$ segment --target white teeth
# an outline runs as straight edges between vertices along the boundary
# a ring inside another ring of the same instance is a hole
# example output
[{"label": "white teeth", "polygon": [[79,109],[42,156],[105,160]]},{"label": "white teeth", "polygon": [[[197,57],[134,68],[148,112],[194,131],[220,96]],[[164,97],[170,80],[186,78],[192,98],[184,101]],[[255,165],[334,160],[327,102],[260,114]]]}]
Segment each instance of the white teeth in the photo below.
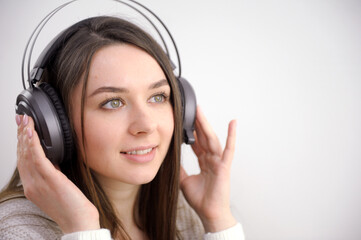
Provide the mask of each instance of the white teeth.
[{"label": "white teeth", "polygon": [[151,152],[153,148],[148,148],[150,149],[140,150],[127,152],[127,154],[136,155],[134,154],[139,155],[143,155],[148,153]]}]

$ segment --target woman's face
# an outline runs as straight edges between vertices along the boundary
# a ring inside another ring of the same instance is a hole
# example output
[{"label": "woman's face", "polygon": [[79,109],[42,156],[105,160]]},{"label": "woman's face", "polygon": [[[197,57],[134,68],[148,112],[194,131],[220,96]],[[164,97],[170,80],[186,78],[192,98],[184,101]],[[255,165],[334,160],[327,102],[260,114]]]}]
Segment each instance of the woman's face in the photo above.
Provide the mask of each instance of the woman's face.
[{"label": "woman's face", "polygon": [[[174,130],[173,110],[170,100],[171,89],[162,70],[156,61],[143,50],[128,44],[120,44],[105,47],[97,51],[93,58],[90,68],[84,106],[84,122],[85,148],[87,162],[98,178],[105,180],[114,180],[130,184],[138,185],[150,182],[155,176],[166,155]],[[83,83],[80,83],[74,90],[72,97],[72,104],[73,114],[72,118],[81,152],[83,148],[81,128],[81,99]]]}]

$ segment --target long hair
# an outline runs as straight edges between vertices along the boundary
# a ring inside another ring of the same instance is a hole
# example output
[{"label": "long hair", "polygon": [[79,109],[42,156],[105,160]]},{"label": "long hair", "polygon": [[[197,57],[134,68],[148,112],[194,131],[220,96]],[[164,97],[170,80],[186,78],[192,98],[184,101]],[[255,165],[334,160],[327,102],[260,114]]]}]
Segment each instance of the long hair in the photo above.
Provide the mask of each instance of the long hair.
[{"label": "long hair", "polygon": [[[72,93],[75,87],[83,80],[81,103],[81,118],[82,144],[76,143],[76,150],[71,161],[66,162],[60,165],[62,171],[85,195],[97,208],[99,212],[101,227],[109,229],[114,237],[120,237],[124,239],[130,239],[115,211],[109,199],[87,164],[86,156],[77,155],[80,151],[79,146],[85,146],[86,141],[84,131],[84,105],[90,65],[93,55],[100,49],[106,46],[117,44],[130,44],[141,48],[156,60],[165,74],[171,88],[171,100],[174,117],[174,133],[166,156],[158,172],[152,181],[141,186],[137,198],[133,214],[138,227],[144,231],[150,239],[175,239],[178,235],[176,227],[176,219],[179,188],[180,155],[182,139],[182,121],[180,91],[169,60],[163,50],[151,36],[135,25],[119,18],[103,16],[90,18],[77,23],[74,32],[74,27],[67,30],[62,34],[69,35],[65,41],[47,66],[46,73],[41,81],[50,83],[59,92],[70,120],[73,114],[80,114],[72,112],[70,105]],[[0,194],[0,198],[17,191],[23,191],[19,185],[19,175],[17,169],[9,183]],[[72,123],[70,123],[74,139],[77,139]]]}]

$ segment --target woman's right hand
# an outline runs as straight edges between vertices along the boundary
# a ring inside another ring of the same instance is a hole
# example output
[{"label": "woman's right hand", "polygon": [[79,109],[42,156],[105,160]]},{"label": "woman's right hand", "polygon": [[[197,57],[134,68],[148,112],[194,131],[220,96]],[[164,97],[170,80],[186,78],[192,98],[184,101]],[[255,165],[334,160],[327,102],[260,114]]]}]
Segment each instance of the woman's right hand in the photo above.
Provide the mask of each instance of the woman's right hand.
[{"label": "woman's right hand", "polygon": [[18,140],[17,149],[17,165],[26,197],[35,204],[53,220],[57,223],[64,233],[68,233],[89,230],[100,229],[99,218],[99,214],[96,208],[74,184],[60,171],[58,166],[54,166],[46,157],[41,145],[37,134],[34,128],[34,123],[31,117],[16,115],[16,122],[18,126],[18,131],[17,136]]}]

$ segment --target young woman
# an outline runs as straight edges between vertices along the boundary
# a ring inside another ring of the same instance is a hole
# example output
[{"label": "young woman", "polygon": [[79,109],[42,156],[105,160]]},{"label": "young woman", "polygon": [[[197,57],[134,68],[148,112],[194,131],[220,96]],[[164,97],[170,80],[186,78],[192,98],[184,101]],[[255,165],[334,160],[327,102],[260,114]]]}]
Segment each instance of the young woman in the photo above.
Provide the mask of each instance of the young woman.
[{"label": "young woman", "polygon": [[179,89],[168,58],[160,47],[148,34],[129,22],[114,17],[94,17],[78,23],[77,31],[66,41],[52,58],[41,81],[51,84],[59,93],[64,103],[76,145],[72,160],[55,166],[47,159],[41,146],[31,117],[16,115],[18,128],[17,169],[9,183],[0,194],[0,239],[188,239],[243,239],[242,228],[232,215],[229,205],[230,171],[235,146],[236,122],[230,121],[227,140],[224,150],[199,108],[197,110],[194,151],[198,158],[201,174],[188,176],[180,165],[180,152],[182,141],[182,127],[181,104]]}]

